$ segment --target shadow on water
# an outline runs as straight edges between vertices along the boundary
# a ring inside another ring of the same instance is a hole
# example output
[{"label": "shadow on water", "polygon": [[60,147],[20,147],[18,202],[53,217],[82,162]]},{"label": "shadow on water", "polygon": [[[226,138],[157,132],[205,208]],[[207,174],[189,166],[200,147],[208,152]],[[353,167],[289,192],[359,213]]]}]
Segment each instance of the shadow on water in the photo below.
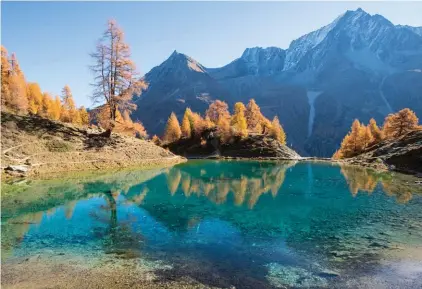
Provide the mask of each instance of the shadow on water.
[{"label": "shadow on water", "polygon": [[103,253],[118,259],[136,259],[163,260],[173,267],[154,271],[162,282],[188,276],[206,285],[221,287],[252,288],[298,287],[323,287],[340,277],[329,270],[337,270],[347,276],[365,275],[376,270],[383,251],[398,245],[421,245],[422,217],[418,212],[421,204],[420,189],[398,175],[382,173],[358,167],[292,162],[212,161],[192,161],[164,170],[123,172],[97,177],[7,185],[2,197],[2,260],[12,259],[22,249],[61,246],[72,248],[77,243],[86,251],[100,249]]}]

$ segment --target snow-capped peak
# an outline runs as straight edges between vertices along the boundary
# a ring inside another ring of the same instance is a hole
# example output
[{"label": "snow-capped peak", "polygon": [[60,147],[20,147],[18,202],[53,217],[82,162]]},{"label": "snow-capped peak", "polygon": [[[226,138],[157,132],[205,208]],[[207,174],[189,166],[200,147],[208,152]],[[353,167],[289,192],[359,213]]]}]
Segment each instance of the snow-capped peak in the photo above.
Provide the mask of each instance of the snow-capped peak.
[{"label": "snow-capped peak", "polygon": [[[286,70],[292,67],[297,64],[300,59],[305,55],[307,51],[313,48],[323,41],[326,37],[329,32],[336,26],[339,21],[347,12],[338,17],[331,23],[319,29],[302,36],[296,40],[292,41],[286,53],[285,65],[284,69]],[[360,8],[357,10],[359,14],[362,13],[359,10]]]}]

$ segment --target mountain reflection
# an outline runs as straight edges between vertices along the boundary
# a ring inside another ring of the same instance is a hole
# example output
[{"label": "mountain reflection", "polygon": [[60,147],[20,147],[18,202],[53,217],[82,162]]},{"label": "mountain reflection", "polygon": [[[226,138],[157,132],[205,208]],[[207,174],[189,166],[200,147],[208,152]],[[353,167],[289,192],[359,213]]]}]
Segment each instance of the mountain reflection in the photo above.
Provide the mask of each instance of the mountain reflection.
[{"label": "mountain reflection", "polygon": [[284,182],[287,169],[295,165],[295,162],[288,162],[272,163],[266,162],[258,163],[247,171],[238,168],[239,162],[224,162],[224,166],[213,166],[206,169],[196,170],[182,166],[173,167],[166,173],[167,187],[172,197],[180,189],[186,198],[194,195],[198,197],[204,196],[215,204],[223,204],[227,202],[229,194],[233,193],[233,201],[235,205],[241,206],[246,204],[248,208],[253,209],[262,194],[270,194],[275,198]]}]

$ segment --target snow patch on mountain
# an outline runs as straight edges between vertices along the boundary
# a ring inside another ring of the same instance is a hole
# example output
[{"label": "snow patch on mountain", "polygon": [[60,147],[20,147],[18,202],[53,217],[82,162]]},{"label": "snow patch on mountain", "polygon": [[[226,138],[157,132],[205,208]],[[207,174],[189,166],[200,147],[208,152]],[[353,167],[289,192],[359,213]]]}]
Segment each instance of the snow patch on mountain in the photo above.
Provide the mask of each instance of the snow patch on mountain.
[{"label": "snow patch on mountain", "polygon": [[315,117],[315,110],[314,103],[317,98],[322,92],[323,91],[307,91],[307,95],[308,101],[310,107],[310,111],[308,121],[308,132],[307,137],[309,138],[312,134],[313,130],[313,126]]},{"label": "snow patch on mountain", "polygon": [[379,90],[380,96],[383,101],[385,105],[386,111],[385,110],[385,115],[389,114],[394,112],[390,104],[384,94],[383,90],[383,86],[385,81],[387,77],[386,75],[381,81],[379,86]]},{"label": "snow patch on mountain", "polygon": [[315,47],[323,41],[331,30],[337,25],[338,21],[342,18],[344,14],[337,18],[331,23],[317,30],[307,34],[291,42],[290,46],[286,52],[286,56],[284,70],[288,70],[297,64],[300,59],[310,50]]}]

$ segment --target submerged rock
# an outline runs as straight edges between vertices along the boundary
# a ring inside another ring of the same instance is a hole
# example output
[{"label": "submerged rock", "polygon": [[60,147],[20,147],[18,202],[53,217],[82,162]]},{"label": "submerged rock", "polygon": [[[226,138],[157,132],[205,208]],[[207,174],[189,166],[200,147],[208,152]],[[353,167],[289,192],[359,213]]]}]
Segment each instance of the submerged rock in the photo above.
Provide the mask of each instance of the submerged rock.
[{"label": "submerged rock", "polygon": [[285,266],[275,263],[271,263],[267,265],[268,273],[267,278],[271,284],[275,287],[280,288],[292,287],[297,288],[322,287],[327,287],[328,283],[326,279],[311,272],[305,269],[299,267],[289,266]]},{"label": "submerged rock", "polygon": [[339,273],[329,270],[325,270],[321,271],[318,275],[318,276],[326,278],[330,278],[339,277],[340,275]]}]

